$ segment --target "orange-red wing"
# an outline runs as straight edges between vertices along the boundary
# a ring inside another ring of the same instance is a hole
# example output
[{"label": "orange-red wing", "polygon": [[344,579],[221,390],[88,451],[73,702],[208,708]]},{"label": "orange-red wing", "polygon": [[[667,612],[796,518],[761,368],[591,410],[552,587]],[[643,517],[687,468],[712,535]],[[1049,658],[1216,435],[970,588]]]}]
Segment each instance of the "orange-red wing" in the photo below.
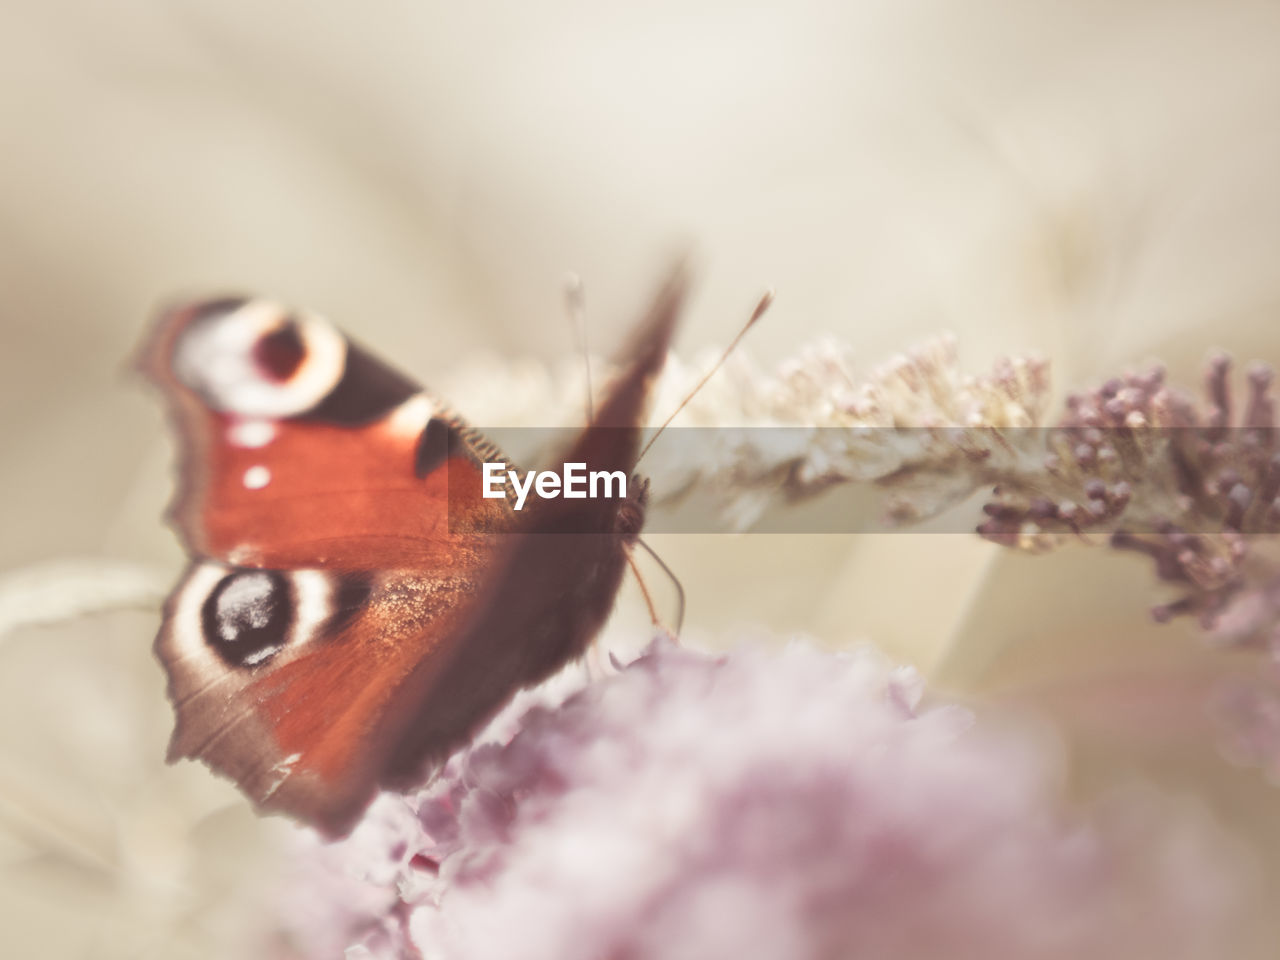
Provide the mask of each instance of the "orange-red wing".
[{"label": "orange-red wing", "polygon": [[[452,508],[463,513],[464,530],[510,529],[511,512],[505,501],[480,498],[479,462],[456,420],[413,383],[325,325],[316,329],[340,338],[344,364],[327,378],[294,374],[300,385],[272,380],[272,368],[255,366],[260,344],[279,334],[271,322],[320,325],[320,318],[293,316],[281,308],[256,301],[221,300],[195,304],[167,312],[144,348],[142,370],[164,390],[179,441],[180,482],[169,514],[190,553],[244,566],[447,570],[480,561],[485,548],[475,537],[451,537],[448,529],[449,477],[467,493],[454,493]],[[201,332],[212,324],[249,328],[224,344]],[[230,369],[223,382],[186,371],[203,363]],[[362,405],[349,396],[374,396]],[[300,337],[302,353],[311,345]]]}]

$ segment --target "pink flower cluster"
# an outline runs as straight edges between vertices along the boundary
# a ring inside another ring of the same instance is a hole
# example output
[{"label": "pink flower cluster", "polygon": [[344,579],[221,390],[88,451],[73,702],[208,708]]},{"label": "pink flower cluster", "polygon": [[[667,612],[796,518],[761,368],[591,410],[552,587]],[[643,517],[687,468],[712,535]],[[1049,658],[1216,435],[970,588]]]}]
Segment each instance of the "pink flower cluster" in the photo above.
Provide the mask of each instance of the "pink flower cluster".
[{"label": "pink flower cluster", "polygon": [[1195,615],[1207,630],[1222,626],[1238,640],[1266,634],[1275,622],[1259,622],[1247,637],[1241,630],[1244,614],[1257,604],[1251,593],[1264,590],[1276,575],[1274,559],[1265,555],[1280,527],[1280,465],[1272,369],[1256,363],[1246,372],[1247,390],[1242,404],[1232,385],[1230,358],[1218,353],[1207,363],[1203,400],[1166,382],[1163,368],[1113,379],[1093,390],[1071,395],[1059,426],[1047,434],[1049,452],[1038,469],[1001,479],[979,532],[994,541],[1014,546],[1046,546],[1050,535],[1112,529],[1111,546],[1149,555],[1158,577],[1181,588],[1179,599],[1153,609],[1162,622],[1180,615]]},{"label": "pink flower cluster", "polygon": [[1204,825],[1158,796],[1120,802],[1106,815],[1069,815],[1055,804],[1056,783],[1042,743],[979,723],[958,707],[921,705],[921,686],[910,671],[891,669],[868,650],[836,655],[797,642],[781,650],[747,646],[715,659],[660,641],[618,674],[583,687],[553,710],[549,694],[525,694],[417,797],[383,797],[350,839],[332,846],[308,839],[284,932],[295,956],[420,957],[444,960],[573,960],[725,957],[788,960],[831,958],[1189,958],[1230,955],[1231,909],[1241,899],[1241,877]]}]

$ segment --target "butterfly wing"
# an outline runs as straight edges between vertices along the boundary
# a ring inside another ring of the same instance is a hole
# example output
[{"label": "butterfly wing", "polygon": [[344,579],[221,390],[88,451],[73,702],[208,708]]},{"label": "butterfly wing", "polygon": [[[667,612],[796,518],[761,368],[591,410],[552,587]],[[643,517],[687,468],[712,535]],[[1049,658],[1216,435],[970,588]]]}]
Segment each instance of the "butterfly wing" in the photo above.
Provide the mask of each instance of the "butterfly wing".
[{"label": "butterfly wing", "polygon": [[[480,463],[497,452],[408,380],[341,336],[328,322],[262,301],[226,299],[179,308],[164,315],[143,350],[142,369],[164,389],[180,438],[180,483],[170,516],[195,560],[168,602],[155,650],[166,668],[177,720],[169,758],[197,757],[238,783],[260,808],[284,811],[336,837],[348,832],[380,785],[405,786],[421,778],[426,765],[460,744],[519,687],[540,680],[583,650],[611,607],[625,562],[625,544],[639,524],[643,501],[579,501],[517,518],[507,500],[480,497]],[[632,356],[594,423],[572,448],[570,456],[602,469],[633,469],[644,401],[665,352],[684,283],[672,281],[637,333],[646,348]],[[451,533],[449,512],[467,533]]]},{"label": "butterfly wing", "polygon": [[491,535],[449,533],[449,509],[473,531],[509,530],[514,516],[507,502],[448,493],[448,481],[477,479],[484,444],[417,385],[351,342],[321,317],[288,311],[271,301],[225,298],[179,307],[163,315],[142,350],[141,367],[164,391],[179,440],[180,480],[170,516],[188,550],[197,558],[169,600],[155,649],[166,669],[177,718],[169,758],[196,757],[237,781],[258,805],[287,811],[332,832],[344,830],[368,801],[393,741],[382,733],[393,691],[452,634],[502,545]]},{"label": "butterfly wing", "polygon": [[[447,532],[447,479],[478,471],[482,451],[467,442],[467,429],[417,385],[346,338],[322,316],[287,310],[271,301],[224,298],[168,310],[144,346],[139,366],[164,392],[179,441],[180,482],[169,516],[190,553],[240,565],[285,568],[307,566],[383,569],[399,565],[429,569],[456,565],[456,542]],[[472,529],[509,525],[511,512],[503,501],[479,499],[466,507]]]},{"label": "butterfly wing", "polygon": [[168,602],[155,650],[167,670],[176,719],[168,759],[198,758],[237,782],[259,808],[284,811],[335,836],[348,831],[372,797],[397,737],[390,711],[396,692],[422,663],[431,663],[477,596],[476,578],[392,571],[337,575],[324,569],[270,570],[230,567],[214,561],[197,561],[189,569]]},{"label": "butterfly wing", "polygon": [[[546,500],[521,520],[512,533],[497,538],[505,541],[462,628],[449,637],[440,657],[423,663],[398,692],[398,710],[411,717],[382,777],[385,785],[400,789],[421,781],[423,761],[442,756],[471,737],[475,730],[518,689],[541,681],[583,653],[610,613],[628,561],[626,552],[643,526],[648,484],[634,476],[626,497]],[[609,388],[593,421],[558,460],[585,463],[588,470],[620,471],[629,477],[636,465],[645,413],[654,380],[660,371],[686,294],[686,275],[678,268],[663,286],[624,350],[619,374]]]}]

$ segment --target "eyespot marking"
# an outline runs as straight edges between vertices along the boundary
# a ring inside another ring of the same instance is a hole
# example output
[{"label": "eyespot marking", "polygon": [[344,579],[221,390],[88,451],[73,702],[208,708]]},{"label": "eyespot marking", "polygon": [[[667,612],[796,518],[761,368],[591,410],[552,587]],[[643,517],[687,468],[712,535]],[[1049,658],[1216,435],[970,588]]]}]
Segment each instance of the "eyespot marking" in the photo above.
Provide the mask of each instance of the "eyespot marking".
[{"label": "eyespot marking", "polygon": [[203,399],[212,409],[248,419],[276,419],[297,416],[322,405],[343,379],[347,361],[347,340],[326,320],[314,314],[290,312],[278,304],[265,300],[223,299],[189,307],[175,341],[170,362],[174,376]]},{"label": "eyespot marking", "polygon": [[294,616],[292,590],[280,572],[260,570],[243,570],[229,573],[220,580],[202,606],[201,621],[204,640],[223,661],[233,666],[251,667],[263,664],[282,649]]},{"label": "eyespot marking", "polygon": [[285,383],[293,377],[306,356],[306,347],[297,323],[294,319],[288,317],[278,329],[264,335],[256,343],[253,350],[253,357],[259,369],[272,379],[279,383]]}]

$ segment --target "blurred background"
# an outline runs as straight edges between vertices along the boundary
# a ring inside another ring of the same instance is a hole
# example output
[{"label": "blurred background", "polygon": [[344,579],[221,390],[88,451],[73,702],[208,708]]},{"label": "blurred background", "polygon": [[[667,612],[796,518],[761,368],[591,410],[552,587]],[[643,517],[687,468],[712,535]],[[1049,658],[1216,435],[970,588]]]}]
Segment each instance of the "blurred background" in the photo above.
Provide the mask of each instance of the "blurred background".
[{"label": "blurred background", "polygon": [[[1086,384],[1157,356],[1190,383],[1209,348],[1276,360],[1280,221],[1280,8],[1271,2],[942,0],[652,3],[627,7],[563,0],[540,3],[129,1],[110,5],[12,0],[0,7],[0,570],[0,825],[0,954],[53,957],[219,956],[259,921],[281,823],[257,821],[231,789],[194,765],[162,766],[171,715],[151,652],[155,607],[71,617],[97,595],[159,599],[183,557],[159,516],[171,489],[171,451],[157,403],[129,374],[129,355],[158,303],[195,292],[258,291],[318,309],[451,400],[461,410],[501,410],[503,385],[465,375],[487,356],[573,362],[561,288],[566,270],[583,277],[593,348],[612,348],[674,252],[693,251],[698,283],[676,350],[691,358],[733,336],[764,287],[777,288],[777,303],[746,349],[772,363],[819,335],[849,341],[868,367],[934,332],[955,331],[966,369],[982,373],[1000,354],[1034,352],[1051,358],[1057,389]],[[665,537],[657,545],[688,590],[690,635],[709,645],[739,624],[813,634],[833,646],[869,639],[956,695],[1037,704],[1064,747],[1064,782],[1082,794],[1136,776],[1180,795],[1232,830],[1271,890],[1280,874],[1277,792],[1260,773],[1221,762],[1198,694],[1239,662],[1201,645],[1190,626],[1154,627],[1144,611],[1159,595],[1141,561],[1083,550],[1027,559],[966,537],[891,534],[856,537]]]}]

